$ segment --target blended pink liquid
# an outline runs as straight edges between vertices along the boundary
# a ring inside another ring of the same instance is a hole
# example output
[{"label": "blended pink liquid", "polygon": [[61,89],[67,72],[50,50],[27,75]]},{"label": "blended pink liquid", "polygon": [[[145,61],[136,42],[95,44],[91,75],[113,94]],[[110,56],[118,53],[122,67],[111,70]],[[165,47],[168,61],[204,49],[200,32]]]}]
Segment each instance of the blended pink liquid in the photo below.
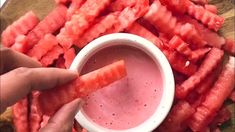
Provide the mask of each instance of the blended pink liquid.
[{"label": "blended pink liquid", "polygon": [[116,46],[101,50],[91,58],[89,59],[87,63],[82,70],[82,74],[89,72],[111,63],[118,60],[124,59],[125,61],[127,72],[127,76],[124,78],[90,95],[86,98],[86,102],[83,108],[84,113],[92,120],[96,123],[106,128],[117,130],[121,130],[135,127],[142,123],[150,117],[154,112],[158,106],[161,99],[163,89],[161,88],[163,87],[161,74],[159,68],[153,61],[150,57],[140,50],[126,46]]}]

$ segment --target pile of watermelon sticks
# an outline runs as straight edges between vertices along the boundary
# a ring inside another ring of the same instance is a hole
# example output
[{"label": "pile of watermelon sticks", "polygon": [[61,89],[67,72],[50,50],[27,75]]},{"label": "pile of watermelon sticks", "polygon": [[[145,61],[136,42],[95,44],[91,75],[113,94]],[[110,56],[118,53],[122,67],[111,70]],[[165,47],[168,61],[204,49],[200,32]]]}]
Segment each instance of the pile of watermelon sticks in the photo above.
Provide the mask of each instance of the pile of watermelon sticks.
[{"label": "pile of watermelon sticks", "polygon": [[[208,4],[207,0],[55,0],[57,5],[44,19],[40,21],[34,12],[30,11],[21,17],[2,32],[2,44],[13,49],[29,56],[40,62],[43,66],[48,67],[68,68],[75,56],[75,49],[81,49],[94,39],[107,34],[121,32],[136,34],[147,39],[156,45],[165,55],[169,61],[173,69],[176,83],[174,104],[169,114],[162,124],[155,131],[174,132],[194,131],[196,132],[213,131],[220,132],[220,125],[231,119],[231,113],[224,104],[228,99],[235,101],[234,79],[235,73],[235,61],[234,57],[235,53],[235,45],[234,40],[222,37],[217,32],[221,27],[224,21],[222,17],[217,15],[217,10],[216,6]],[[34,92],[26,98],[20,101],[13,106],[14,120],[15,126],[17,131],[37,131],[46,124],[50,114],[46,114],[36,106],[39,102],[40,92]],[[59,91],[54,90],[55,93]]]}]

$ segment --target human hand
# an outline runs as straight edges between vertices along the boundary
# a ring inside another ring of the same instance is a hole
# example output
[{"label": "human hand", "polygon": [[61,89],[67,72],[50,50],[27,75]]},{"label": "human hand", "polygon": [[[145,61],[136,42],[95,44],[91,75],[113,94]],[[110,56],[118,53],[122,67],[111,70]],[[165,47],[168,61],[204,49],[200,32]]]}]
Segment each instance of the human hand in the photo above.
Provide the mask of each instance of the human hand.
[{"label": "human hand", "polygon": [[[32,59],[22,54],[18,53],[6,48],[1,48],[0,53],[0,58],[1,62],[0,67],[0,75],[1,73],[0,80],[0,104],[1,102],[0,111],[1,113],[9,106],[13,105],[14,103],[23,98],[29,93],[34,90],[42,90],[52,88],[56,86],[64,84],[76,78],[77,74],[74,72],[68,70],[53,68],[41,68],[40,64]],[[50,119],[48,123],[41,131],[57,131],[55,132],[64,131],[71,131],[74,117],[77,112],[79,108],[79,101],[81,100],[77,99],[65,105]]]}]

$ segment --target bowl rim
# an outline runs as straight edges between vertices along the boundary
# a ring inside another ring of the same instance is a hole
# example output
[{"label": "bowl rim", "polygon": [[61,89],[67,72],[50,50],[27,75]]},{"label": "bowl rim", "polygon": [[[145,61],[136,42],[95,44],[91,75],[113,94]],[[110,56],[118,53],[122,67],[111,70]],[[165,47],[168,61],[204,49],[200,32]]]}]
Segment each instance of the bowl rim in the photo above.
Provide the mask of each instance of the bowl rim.
[{"label": "bowl rim", "polygon": [[161,99],[159,104],[153,115],[149,117],[146,121],[135,127],[123,130],[112,130],[101,126],[97,124],[86,118],[84,114],[82,109],[79,110],[75,117],[79,124],[89,131],[94,132],[131,132],[136,132],[151,131],[160,125],[160,124],[166,117],[169,112],[173,102],[175,89],[174,79],[172,70],[170,65],[167,59],[160,49],[151,42],[139,36],[131,34],[125,33],[112,33],[114,34],[105,35],[96,39],[91,42],[80,51],[75,58],[70,66],[70,70],[76,71],[80,73],[83,67],[90,57],[99,51],[105,48],[114,46],[123,45],[134,47],[139,49],[144,52],[152,58],[155,63],[159,66],[163,79],[163,90]]}]

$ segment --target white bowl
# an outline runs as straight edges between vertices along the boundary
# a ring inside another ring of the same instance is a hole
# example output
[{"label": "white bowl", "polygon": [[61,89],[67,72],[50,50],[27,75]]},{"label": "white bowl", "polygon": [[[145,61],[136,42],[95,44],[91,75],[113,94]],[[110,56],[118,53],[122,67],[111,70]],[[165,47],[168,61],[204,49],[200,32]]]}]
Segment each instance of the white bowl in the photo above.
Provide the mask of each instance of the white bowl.
[{"label": "white bowl", "polygon": [[163,79],[163,94],[160,103],[156,109],[152,116],[151,116],[145,121],[141,124],[133,128],[128,129],[124,130],[112,130],[101,126],[93,122],[87,118],[82,109],[78,112],[75,118],[79,123],[81,125],[86,129],[91,132],[148,132],[153,130],[160,125],[160,123],[164,120],[168,113],[172,105],[174,96],[174,87],[175,89],[174,82],[173,73],[169,63],[164,55],[154,44],[147,40],[141,37],[135,35],[124,33],[116,33],[114,34],[106,35],[96,39],[83,48],[78,54],[71,65],[70,70],[74,70],[80,73],[83,67],[91,56],[92,56],[99,51],[105,48],[113,46],[122,45],[131,46],[139,49],[144,52],[152,58],[155,63],[159,65],[160,69]]}]

